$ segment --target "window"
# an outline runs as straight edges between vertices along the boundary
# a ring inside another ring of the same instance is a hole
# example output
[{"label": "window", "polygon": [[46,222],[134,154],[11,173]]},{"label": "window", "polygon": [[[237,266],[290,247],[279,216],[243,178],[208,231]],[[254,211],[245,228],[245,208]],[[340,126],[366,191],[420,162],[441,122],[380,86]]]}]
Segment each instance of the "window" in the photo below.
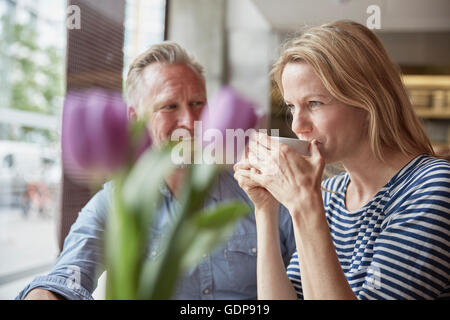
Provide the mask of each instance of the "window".
[{"label": "window", "polygon": [[0,195],[0,298],[7,299],[14,298],[31,276],[49,269],[58,254],[56,238],[56,220],[58,207],[61,176],[60,153],[60,127],[61,105],[64,93],[64,72],[65,38],[64,22],[65,16],[65,1],[41,0],[9,0],[0,2],[0,72],[2,79],[0,89],[0,181],[1,188]]},{"label": "window", "polygon": [[[120,70],[119,74],[111,73],[107,66],[97,65],[91,77],[81,78],[83,88],[105,83],[120,88],[129,65],[135,56],[153,44],[164,40],[165,0],[127,0],[108,1],[103,6],[101,0],[0,0],[0,114],[0,299],[12,299],[36,276],[49,272],[59,253],[58,236],[68,231],[78,209],[70,210],[71,202],[83,207],[85,198],[64,190],[68,184],[62,173],[60,144],[62,110],[66,88],[79,88],[80,79],[77,75],[106,59],[96,60],[95,42],[110,42],[114,38],[118,39],[119,61],[114,63]],[[124,24],[112,29],[104,28],[104,32],[93,32],[94,41],[87,44],[78,42],[83,36],[75,30],[67,30],[68,5],[79,5],[81,9],[81,30],[94,26],[98,23],[105,23],[112,14],[125,8]],[[66,221],[66,213],[74,215]],[[114,8],[114,3],[118,3],[118,8]]]}]

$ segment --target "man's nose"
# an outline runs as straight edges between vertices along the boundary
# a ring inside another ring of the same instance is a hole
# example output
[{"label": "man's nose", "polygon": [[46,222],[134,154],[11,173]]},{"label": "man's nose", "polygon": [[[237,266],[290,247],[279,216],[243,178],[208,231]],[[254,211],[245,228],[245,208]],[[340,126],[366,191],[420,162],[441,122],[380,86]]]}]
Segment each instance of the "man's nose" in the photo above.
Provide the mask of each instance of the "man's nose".
[{"label": "man's nose", "polygon": [[312,125],[311,120],[307,111],[300,110],[295,112],[293,117],[292,124],[292,130],[296,135],[306,134],[312,131]]},{"label": "man's nose", "polygon": [[197,118],[197,114],[188,106],[181,108],[178,120],[178,126],[183,127],[191,129],[194,127],[194,121],[198,120]]}]

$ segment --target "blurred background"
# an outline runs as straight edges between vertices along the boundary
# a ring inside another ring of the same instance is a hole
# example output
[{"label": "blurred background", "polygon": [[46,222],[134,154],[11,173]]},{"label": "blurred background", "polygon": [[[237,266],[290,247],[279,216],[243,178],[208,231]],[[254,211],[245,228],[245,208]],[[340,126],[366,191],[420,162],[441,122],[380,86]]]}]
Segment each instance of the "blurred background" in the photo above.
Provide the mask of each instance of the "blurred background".
[{"label": "blurred background", "polygon": [[[91,196],[89,191],[73,183],[62,172],[60,157],[61,120],[65,91],[72,89],[98,87],[122,91],[128,67],[133,58],[153,44],[166,39],[177,41],[195,56],[205,68],[209,98],[224,84],[230,84],[249,98],[257,102],[265,118],[267,128],[280,129],[280,136],[293,136],[289,126],[290,120],[269,77],[269,71],[279,52],[280,45],[303,28],[340,19],[351,19],[374,28],[394,61],[398,64],[413,105],[438,153],[448,156],[450,141],[450,1],[445,0],[70,0],[0,0],[0,299],[12,299],[34,277],[49,271],[61,249],[65,236],[80,210]],[[101,285],[94,296],[103,299]]]}]

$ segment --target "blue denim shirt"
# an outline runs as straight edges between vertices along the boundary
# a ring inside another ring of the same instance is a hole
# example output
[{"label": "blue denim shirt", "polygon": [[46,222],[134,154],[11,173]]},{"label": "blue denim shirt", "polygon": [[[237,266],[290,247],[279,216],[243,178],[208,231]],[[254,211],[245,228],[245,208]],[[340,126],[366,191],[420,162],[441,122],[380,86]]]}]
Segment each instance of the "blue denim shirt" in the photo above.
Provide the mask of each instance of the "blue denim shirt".
[{"label": "blue denim shirt", "polygon": [[[173,299],[257,299],[256,267],[257,249],[256,229],[253,205],[245,193],[239,186],[233,177],[231,172],[225,171],[219,177],[204,206],[214,205],[214,203],[230,200],[242,200],[252,208],[252,213],[239,221],[236,225],[230,238],[222,245],[210,254],[205,256],[198,264],[186,272],[179,281]],[[87,204],[81,211],[64,242],[64,248],[51,272],[47,275],[37,277],[19,293],[16,299],[23,299],[30,290],[40,288],[52,291],[59,294],[68,299],[92,299],[92,294],[96,287],[99,276],[104,272],[103,259],[103,238],[106,216],[111,199],[112,185],[109,181]],[[163,201],[152,229],[148,253],[149,259],[157,259],[161,252],[160,243],[162,233],[167,226],[172,223],[178,202],[167,187],[163,186],[161,190],[163,197]],[[280,205],[279,221],[281,252],[286,267],[295,249],[295,242],[290,215],[286,208]]]}]

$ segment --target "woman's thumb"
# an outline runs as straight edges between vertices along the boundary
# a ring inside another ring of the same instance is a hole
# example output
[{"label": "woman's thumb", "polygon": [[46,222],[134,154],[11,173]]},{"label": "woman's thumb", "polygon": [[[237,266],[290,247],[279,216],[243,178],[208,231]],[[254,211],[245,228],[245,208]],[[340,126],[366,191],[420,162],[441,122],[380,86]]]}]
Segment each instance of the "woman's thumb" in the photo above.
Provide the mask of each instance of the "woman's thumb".
[{"label": "woman's thumb", "polygon": [[311,149],[310,147],[311,153],[311,157],[317,159],[322,158],[321,153],[319,149],[319,144],[318,140],[314,139],[311,143]]}]

